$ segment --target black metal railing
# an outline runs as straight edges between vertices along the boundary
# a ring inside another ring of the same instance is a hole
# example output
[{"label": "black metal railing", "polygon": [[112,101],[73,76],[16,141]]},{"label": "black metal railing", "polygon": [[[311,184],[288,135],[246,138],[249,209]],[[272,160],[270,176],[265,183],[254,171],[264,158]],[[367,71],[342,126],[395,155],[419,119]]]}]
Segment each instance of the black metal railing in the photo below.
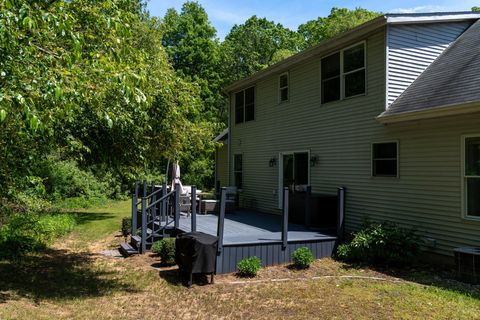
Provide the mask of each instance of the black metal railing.
[{"label": "black metal railing", "polygon": [[177,229],[179,225],[180,209],[180,204],[179,199],[181,191],[180,185],[176,184],[174,188],[170,191],[165,183],[160,186],[153,183],[149,186],[145,180],[142,187],[142,195],[140,198],[140,185],[137,181],[134,186],[134,191],[132,195],[132,235],[136,235],[139,229],[141,233],[141,237],[139,249],[141,253],[145,252],[148,245],[152,245],[154,240],[160,237],[164,237],[167,227],[172,226]]}]

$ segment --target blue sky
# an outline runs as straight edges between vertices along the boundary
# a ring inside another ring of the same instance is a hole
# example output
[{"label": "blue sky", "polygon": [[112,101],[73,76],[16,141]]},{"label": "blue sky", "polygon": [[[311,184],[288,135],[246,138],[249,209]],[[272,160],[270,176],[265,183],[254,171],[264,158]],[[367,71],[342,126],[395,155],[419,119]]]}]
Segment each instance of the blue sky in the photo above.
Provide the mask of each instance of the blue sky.
[{"label": "blue sky", "polygon": [[[360,7],[374,11],[389,13],[420,12],[453,11],[468,11],[474,6],[480,6],[480,0],[437,0],[433,1],[429,0],[419,1],[403,0],[405,1],[393,0],[375,1],[371,0],[359,2],[355,1],[306,0],[291,0],[287,1],[275,0],[239,0],[235,1],[225,0],[201,0],[198,1],[207,12],[212,25],[217,29],[218,37],[222,40],[234,24],[240,24],[253,15],[269,19],[295,30],[301,24],[309,20],[315,19],[319,16],[327,16],[332,7],[344,7],[352,9],[356,7]],[[163,17],[167,9],[173,7],[179,12],[184,1],[170,0],[150,0],[147,6],[152,16]]]}]

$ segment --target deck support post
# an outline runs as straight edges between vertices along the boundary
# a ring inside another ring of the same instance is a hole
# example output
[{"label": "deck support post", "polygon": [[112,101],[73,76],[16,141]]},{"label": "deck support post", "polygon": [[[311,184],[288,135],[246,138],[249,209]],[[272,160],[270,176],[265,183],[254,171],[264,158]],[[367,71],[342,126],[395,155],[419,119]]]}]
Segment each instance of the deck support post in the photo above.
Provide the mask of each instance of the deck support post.
[{"label": "deck support post", "polygon": [[220,210],[219,213],[217,229],[218,245],[218,251],[217,255],[219,255],[222,253],[223,245],[224,225],[225,214],[226,200],[226,187],[222,187],[221,190]]},{"label": "deck support post", "polygon": [[132,215],[131,234],[132,236],[136,235],[137,225],[137,209],[138,197],[138,193],[139,189],[138,182],[135,182],[134,184],[134,188],[132,196]]},{"label": "deck support post", "polygon": [[339,187],[337,191],[338,203],[337,227],[337,236],[340,241],[342,241],[344,237],[344,227],[345,207],[346,187]]},{"label": "deck support post", "polygon": [[311,226],[311,186],[307,186],[306,190],[305,205],[305,226],[308,228],[312,227]]},{"label": "deck support post", "polygon": [[196,232],[196,208],[197,204],[196,197],[196,187],[194,184],[191,188],[191,232]]},{"label": "deck support post", "polygon": [[181,190],[180,185],[181,184],[177,183],[175,185],[175,191],[174,218],[174,224],[175,230],[178,230],[179,226],[180,212],[180,196]]},{"label": "deck support post", "polygon": [[282,250],[285,250],[287,246],[288,240],[288,220],[289,200],[289,191],[288,187],[284,187],[283,198],[283,210],[282,231]]},{"label": "deck support post", "polygon": [[142,233],[141,242],[140,253],[144,253],[146,250],[147,227],[147,215],[146,208],[147,204],[146,197],[142,197],[141,203],[142,213]]},{"label": "deck support post", "polygon": [[143,197],[145,198],[147,195],[147,182],[145,179],[143,182]]}]

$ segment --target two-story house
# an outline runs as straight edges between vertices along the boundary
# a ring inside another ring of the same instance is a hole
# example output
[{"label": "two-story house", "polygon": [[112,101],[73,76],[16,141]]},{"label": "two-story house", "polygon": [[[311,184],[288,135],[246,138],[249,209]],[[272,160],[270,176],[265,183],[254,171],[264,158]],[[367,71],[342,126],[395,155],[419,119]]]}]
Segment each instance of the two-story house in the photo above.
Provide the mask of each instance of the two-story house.
[{"label": "two-story house", "polygon": [[299,192],[309,185],[314,193],[335,194],[337,186],[345,186],[347,190],[345,222],[347,231],[357,230],[364,220],[391,221],[417,229],[433,252],[450,255],[452,247],[480,244],[480,20],[480,13],[463,12],[459,13],[387,14],[295,55],[226,88],[230,100],[229,117],[229,130],[220,137],[226,143],[217,150],[217,180],[223,185],[236,185],[239,189],[240,206],[269,213],[279,213],[282,206],[282,189],[287,186]]}]

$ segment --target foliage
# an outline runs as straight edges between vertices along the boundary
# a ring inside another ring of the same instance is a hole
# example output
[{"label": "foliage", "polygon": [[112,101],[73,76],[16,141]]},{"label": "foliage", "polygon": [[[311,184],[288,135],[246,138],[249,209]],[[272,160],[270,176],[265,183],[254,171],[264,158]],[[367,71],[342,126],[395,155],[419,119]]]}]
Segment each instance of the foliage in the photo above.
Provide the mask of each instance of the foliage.
[{"label": "foliage", "polygon": [[92,198],[101,196],[107,194],[108,186],[104,183],[103,183],[89,171],[80,169],[75,160],[70,160],[58,161],[52,160],[50,161],[46,161],[43,168],[42,176],[43,183],[50,197],[57,199],[80,197]]},{"label": "foliage", "polygon": [[124,217],[122,220],[121,230],[123,235],[125,239],[131,234],[132,223],[132,219],[129,217]]},{"label": "foliage", "polygon": [[478,12],[476,11],[480,11],[480,7],[479,6],[475,6],[471,8],[471,11]]},{"label": "foliage", "polygon": [[9,258],[15,258],[23,255],[29,253],[42,250],[56,238],[71,231],[76,223],[75,217],[70,214],[55,214],[41,215],[33,213],[24,213],[22,214],[15,214],[11,216],[7,224],[0,227],[0,259]]},{"label": "foliage", "polygon": [[359,8],[352,10],[334,7],[331,10],[329,17],[319,17],[315,20],[308,21],[298,27],[298,33],[302,36],[303,40],[302,50],[303,49],[310,47],[322,41],[333,37],[340,33],[347,31],[355,27],[379,16],[380,14],[375,12],[369,11],[365,9]]},{"label": "foliage", "polygon": [[314,260],[313,254],[311,252],[307,247],[303,247],[296,249],[292,254],[292,258],[293,264],[294,266],[300,269],[304,269],[309,267]]},{"label": "foliage", "polygon": [[159,255],[163,264],[170,265],[175,263],[175,247],[176,239],[174,238],[164,238],[164,239],[154,242],[151,249],[152,251],[153,252]]},{"label": "foliage", "polygon": [[34,188],[40,187],[43,176],[34,174],[40,161],[53,153],[59,153],[61,160],[76,162],[81,171],[101,174],[104,167],[124,190],[136,176],[147,168],[156,167],[168,158],[181,158],[192,150],[203,150],[212,136],[212,126],[197,116],[204,111],[198,87],[178,76],[171,67],[161,41],[160,23],[144,14],[141,1],[135,0],[108,0],[99,2],[91,0],[57,1],[10,1],[0,3],[0,153],[2,157],[0,164],[0,194],[10,197],[21,189],[31,188],[27,176],[37,177]]},{"label": "foliage", "polygon": [[238,275],[242,277],[255,277],[260,269],[262,265],[261,261],[258,257],[254,256],[252,257],[246,258],[240,261],[237,265]]},{"label": "foliage", "polygon": [[420,240],[413,229],[406,229],[392,223],[387,223],[381,224],[375,223],[368,226],[360,231],[353,234],[353,240],[347,244],[343,244],[338,247],[337,254],[338,258],[342,260],[356,262],[396,264],[407,264],[412,262],[419,252]]},{"label": "foliage", "polygon": [[297,33],[289,29],[278,23],[262,18],[256,16],[252,16],[241,25],[234,25],[221,46],[223,66],[224,67],[223,76],[227,79],[227,83],[231,83],[235,81],[246,77],[269,66],[278,61],[298,51],[301,40]]}]

